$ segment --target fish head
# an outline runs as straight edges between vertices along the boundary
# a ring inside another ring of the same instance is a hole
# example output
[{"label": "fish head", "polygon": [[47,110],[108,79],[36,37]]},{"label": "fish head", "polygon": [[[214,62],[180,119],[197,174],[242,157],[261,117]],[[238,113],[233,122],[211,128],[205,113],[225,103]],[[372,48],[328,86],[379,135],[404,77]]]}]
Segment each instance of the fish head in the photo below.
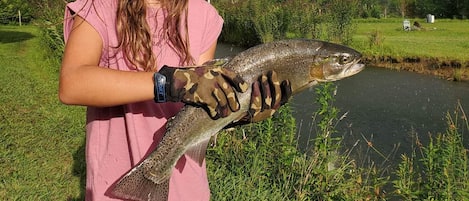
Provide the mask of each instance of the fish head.
[{"label": "fish head", "polygon": [[362,56],[358,51],[351,48],[341,45],[332,43],[326,43],[317,49],[317,54],[311,67],[310,72],[311,80],[315,80],[318,82],[327,82],[336,81],[356,74],[363,70],[365,65],[359,62]]}]

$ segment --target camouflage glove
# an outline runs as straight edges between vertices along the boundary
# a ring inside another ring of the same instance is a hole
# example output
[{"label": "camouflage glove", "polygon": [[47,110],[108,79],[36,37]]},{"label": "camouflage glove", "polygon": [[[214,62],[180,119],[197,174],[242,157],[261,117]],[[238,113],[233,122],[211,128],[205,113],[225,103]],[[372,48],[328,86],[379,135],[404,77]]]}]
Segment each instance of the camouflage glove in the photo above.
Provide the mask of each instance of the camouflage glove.
[{"label": "camouflage glove", "polygon": [[284,80],[280,83],[278,79],[275,71],[270,71],[265,74],[261,75],[257,81],[253,83],[252,93],[251,97],[250,108],[247,116],[242,119],[240,123],[242,124],[262,121],[272,116],[275,112],[277,110],[288,101],[292,94],[291,86],[289,80]]},{"label": "camouflage glove", "polygon": [[[159,72],[155,73],[155,102],[162,102],[170,101],[175,102],[183,102],[189,104],[203,107],[208,110],[209,115],[214,119],[228,116],[231,112],[235,112],[239,110],[240,106],[234,89],[239,92],[245,92],[248,86],[242,78],[234,72],[224,68],[217,66],[194,67],[188,68],[172,68],[165,65]],[[167,80],[162,81],[163,77]]]}]

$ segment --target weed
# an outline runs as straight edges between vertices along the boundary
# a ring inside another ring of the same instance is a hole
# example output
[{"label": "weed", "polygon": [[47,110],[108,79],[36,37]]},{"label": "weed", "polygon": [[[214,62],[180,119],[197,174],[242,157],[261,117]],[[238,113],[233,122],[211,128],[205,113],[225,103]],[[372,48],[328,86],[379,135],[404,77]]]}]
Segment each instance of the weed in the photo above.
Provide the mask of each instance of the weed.
[{"label": "weed", "polygon": [[369,46],[370,48],[377,47],[382,47],[385,38],[382,33],[382,32],[376,29],[370,33],[369,38]]},{"label": "weed", "polygon": [[386,183],[375,175],[367,176],[373,171],[365,172],[356,165],[355,161],[348,157],[350,153],[342,154],[340,149],[341,139],[334,136],[337,120],[338,109],[333,107],[333,100],[335,86],[331,84],[319,85],[316,91],[318,97],[316,101],[322,107],[315,113],[314,121],[317,121],[317,135],[314,139],[313,145],[305,154],[298,151],[297,143],[294,133],[296,133],[295,122],[291,115],[290,107],[283,107],[272,119],[259,123],[245,126],[235,130],[221,133],[217,136],[216,144],[209,149],[207,155],[209,178],[213,199],[218,200],[234,199],[239,200],[371,200],[378,200],[384,197],[378,190]]},{"label": "weed", "polygon": [[449,112],[446,117],[448,128],[446,132],[435,136],[430,136],[430,141],[427,146],[423,146],[418,140],[416,141],[417,147],[410,156],[402,155],[402,160],[396,172],[397,178],[393,183],[396,190],[396,194],[404,200],[463,200],[469,198],[469,176],[468,169],[469,161],[467,155],[468,151],[464,146],[462,142],[462,133],[469,130],[467,117],[460,104],[452,116]]}]

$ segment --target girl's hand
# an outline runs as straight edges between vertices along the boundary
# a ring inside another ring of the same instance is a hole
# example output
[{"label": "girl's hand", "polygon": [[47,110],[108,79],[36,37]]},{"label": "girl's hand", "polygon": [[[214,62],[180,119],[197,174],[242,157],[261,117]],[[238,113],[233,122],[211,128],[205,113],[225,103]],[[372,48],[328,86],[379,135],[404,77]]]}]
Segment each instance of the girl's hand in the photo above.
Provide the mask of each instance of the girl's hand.
[{"label": "girl's hand", "polygon": [[[173,68],[165,66],[157,73],[166,76],[165,89],[166,100],[176,102],[181,101],[185,103],[205,107],[208,111],[209,115],[214,119],[227,116],[234,112],[238,111],[240,107],[236,94],[233,88],[239,92],[245,92],[248,88],[248,86],[242,78],[233,71],[217,66],[211,67],[207,66],[203,67],[183,68]],[[156,98],[158,93],[155,87],[155,96]],[[163,101],[154,100],[161,103]],[[157,78],[155,75],[155,83]]]},{"label": "girl's hand", "polygon": [[277,110],[288,101],[292,94],[291,86],[289,80],[284,80],[280,83],[278,79],[275,71],[270,71],[265,74],[261,75],[257,81],[253,83],[253,86],[250,107],[248,114],[239,122],[242,124],[262,121],[272,116],[275,112]]}]

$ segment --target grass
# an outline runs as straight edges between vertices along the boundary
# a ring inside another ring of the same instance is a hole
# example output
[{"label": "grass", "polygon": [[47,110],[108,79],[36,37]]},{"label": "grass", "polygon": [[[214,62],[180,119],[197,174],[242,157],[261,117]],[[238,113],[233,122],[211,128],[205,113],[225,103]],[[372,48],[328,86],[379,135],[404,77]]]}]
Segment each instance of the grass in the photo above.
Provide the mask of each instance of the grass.
[{"label": "grass", "polygon": [[[411,23],[418,21],[423,28],[417,31],[403,31],[403,19],[374,19],[362,20],[356,20],[357,24],[356,33],[353,38],[354,42],[352,46],[362,51],[367,55],[402,57],[439,58],[443,60],[457,60],[465,62],[469,60],[469,54],[466,53],[469,46],[469,20],[445,20],[447,19],[437,20],[434,24],[427,23],[422,19],[409,19]],[[370,47],[369,36],[378,31],[385,38],[380,46],[374,46]]]},{"label": "grass", "polygon": [[0,200],[54,200],[81,199],[84,170],[84,109],[80,107],[67,107],[60,104],[57,97],[58,77],[59,64],[55,61],[47,59],[44,51],[44,45],[41,41],[40,32],[37,27],[29,26],[18,27],[10,26],[0,26],[0,65],[3,69],[0,73],[1,97],[0,116],[0,170]]},{"label": "grass", "polygon": [[356,19],[356,33],[353,37],[353,41],[350,46],[362,52],[366,61],[373,66],[383,67],[400,70],[405,70],[438,76],[444,79],[456,81],[469,81],[469,54],[466,53],[469,46],[469,20],[457,20],[441,19],[432,24],[426,23],[424,19],[409,19],[410,23],[418,22],[421,26],[420,30],[403,31],[403,19],[395,18],[391,19]]}]

